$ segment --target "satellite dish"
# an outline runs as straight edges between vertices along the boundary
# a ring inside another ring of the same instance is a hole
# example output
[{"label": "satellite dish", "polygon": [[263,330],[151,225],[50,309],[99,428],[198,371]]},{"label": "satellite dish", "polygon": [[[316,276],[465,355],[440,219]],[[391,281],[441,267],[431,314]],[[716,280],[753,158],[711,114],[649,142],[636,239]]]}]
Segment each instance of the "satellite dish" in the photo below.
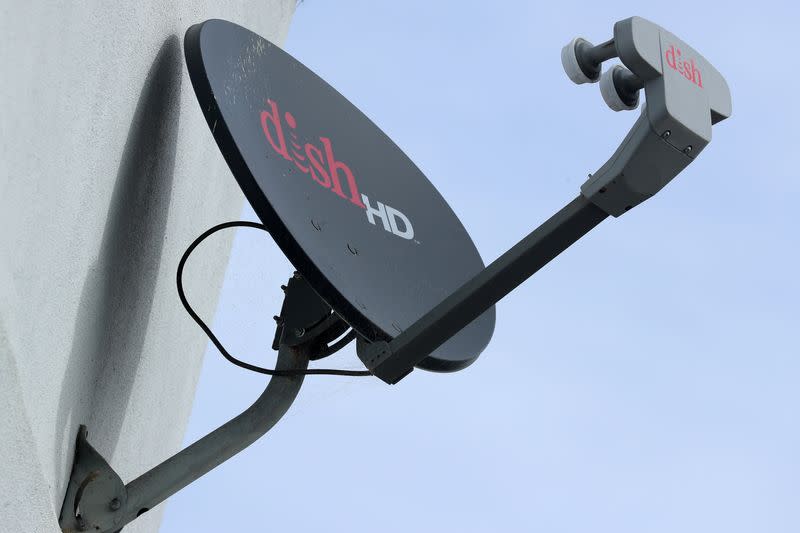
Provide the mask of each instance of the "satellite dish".
[{"label": "satellite dish", "polygon": [[[274,346],[279,351],[275,371],[233,362],[273,376],[262,395],[243,413],[127,484],[88,441],[87,427],[81,426],[76,441],[76,454],[59,520],[63,531],[114,532],[254,442],[284,416],[308,373],[370,374],[395,384],[416,367],[449,372],[469,366],[486,346],[494,330],[494,304],[606,218],[620,216],[658,192],[694,160],[711,140],[711,126],[731,116],[730,92],[722,75],[697,51],[662,27],[636,16],[615,23],[613,38],[596,46],[582,38],[573,39],[560,53],[567,76],[578,84],[599,81],[603,99],[614,111],[633,110],[643,89],[648,102],[616,152],[582,185],[580,194],[486,268],[457,216],[415,165],[375,125],[329,85],[275,45],[238,25],[215,19],[189,28],[184,45],[189,73],[206,120],[236,180],[266,228],[299,272],[287,283]],[[327,355],[353,338],[349,333],[333,343],[350,325],[358,334],[357,354],[369,371],[307,370],[308,361]],[[184,262],[196,245],[213,231],[235,225],[263,226],[247,222],[222,224],[204,233],[187,250],[177,269],[181,301],[220,349],[221,345],[186,302],[179,281]],[[623,63],[603,73],[603,63],[616,57]]]},{"label": "satellite dish", "polygon": [[[211,20],[190,29],[185,39],[187,66],[198,100],[216,141],[244,194],[285,255],[325,302],[367,342],[391,340],[485,267],[480,255],[458,217],[423,173],[376,125],[330,85],[276,45],[238,25],[220,20]],[[417,364],[421,368],[440,371],[457,371],[473,362],[489,342],[494,328],[495,314],[493,306]]]}]

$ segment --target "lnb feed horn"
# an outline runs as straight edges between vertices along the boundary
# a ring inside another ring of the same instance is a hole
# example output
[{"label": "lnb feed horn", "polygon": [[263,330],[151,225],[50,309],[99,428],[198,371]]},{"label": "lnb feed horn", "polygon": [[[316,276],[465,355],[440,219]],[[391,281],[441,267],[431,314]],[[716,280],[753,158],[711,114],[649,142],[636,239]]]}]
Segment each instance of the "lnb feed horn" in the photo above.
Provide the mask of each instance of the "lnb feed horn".
[{"label": "lnb feed horn", "polygon": [[643,86],[643,81],[630,71],[622,66],[617,64],[602,74],[599,85],[602,97],[608,107],[615,111],[633,110],[637,108],[639,104],[639,94]]},{"label": "lnb feed horn", "polygon": [[576,84],[595,83],[599,81],[602,73],[602,62],[617,56],[613,39],[596,46],[582,37],[576,37],[563,47],[561,53],[562,66],[569,79]]},{"label": "lnb feed horn", "polygon": [[729,117],[732,111],[731,96],[727,83],[717,69],[692,47],[662,27],[640,17],[632,17],[615,23],[613,45],[617,56],[624,66],[617,65],[603,74],[600,84],[601,93],[608,106],[617,111],[636,108],[639,88],[644,90],[646,102],[637,121],[611,158],[581,186],[581,193],[608,214],[617,217],[655,194],[692,162],[711,140],[713,125]]}]

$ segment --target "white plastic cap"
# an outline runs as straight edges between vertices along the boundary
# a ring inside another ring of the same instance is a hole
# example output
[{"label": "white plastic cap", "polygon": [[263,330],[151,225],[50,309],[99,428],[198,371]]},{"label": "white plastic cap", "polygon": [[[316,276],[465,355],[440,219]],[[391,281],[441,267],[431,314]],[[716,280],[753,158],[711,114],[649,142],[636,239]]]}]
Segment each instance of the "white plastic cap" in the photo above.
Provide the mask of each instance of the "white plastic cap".
[{"label": "white plastic cap", "polygon": [[604,101],[615,112],[637,109],[639,102],[639,98],[638,94],[633,105],[626,104],[620,97],[614,84],[613,75],[616,70],[625,68],[618,64],[608,70],[603,72],[600,78],[600,91]]},{"label": "white plastic cap", "polygon": [[576,37],[561,49],[561,60],[563,68],[568,77],[573,83],[577,84],[594,83],[598,81],[599,77],[594,79],[588,77],[580,67],[576,53],[576,48],[578,43],[586,40],[580,37]]}]

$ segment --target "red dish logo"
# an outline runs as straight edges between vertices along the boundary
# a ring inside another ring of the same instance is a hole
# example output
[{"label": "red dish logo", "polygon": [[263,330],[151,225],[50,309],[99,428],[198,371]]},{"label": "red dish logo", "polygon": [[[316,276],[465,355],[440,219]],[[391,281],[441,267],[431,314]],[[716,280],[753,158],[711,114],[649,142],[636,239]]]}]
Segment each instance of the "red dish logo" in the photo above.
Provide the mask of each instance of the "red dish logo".
[{"label": "red dish logo", "polygon": [[694,59],[687,60],[683,57],[681,49],[671,45],[665,54],[666,61],[670,68],[671,68],[699,87],[703,88],[701,72],[695,63]]},{"label": "red dish logo", "polygon": [[[331,139],[323,136],[318,137],[322,148],[311,143],[302,144],[297,134],[297,122],[294,116],[288,111],[281,115],[278,104],[270,98],[266,101],[269,109],[262,111],[260,115],[261,126],[272,149],[286,160],[291,161],[300,172],[311,177],[316,184],[330,190],[341,198],[366,211],[367,221],[377,226],[376,219],[380,219],[384,230],[405,239],[414,239],[414,229],[408,217],[398,210],[379,201],[373,208],[366,194],[360,193],[355,175],[349,166],[344,162],[336,159]],[[290,137],[288,146],[284,130],[284,119]]]}]

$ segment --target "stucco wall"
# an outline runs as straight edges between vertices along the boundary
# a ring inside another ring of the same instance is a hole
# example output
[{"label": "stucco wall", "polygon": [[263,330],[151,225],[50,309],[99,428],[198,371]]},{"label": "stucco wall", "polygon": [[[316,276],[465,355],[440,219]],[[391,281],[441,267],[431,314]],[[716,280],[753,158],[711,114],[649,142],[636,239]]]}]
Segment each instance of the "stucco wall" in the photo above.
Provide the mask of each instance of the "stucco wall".
[{"label": "stucco wall", "polygon": [[[57,518],[71,466],[77,425],[88,424],[90,440],[127,482],[179,448],[189,413],[206,339],[181,308],[174,287],[175,268],[183,250],[194,237],[210,225],[238,217],[243,199],[214,143],[197,104],[183,63],[182,36],[189,25],[215,16],[238,22],[277,42],[283,42],[294,7],[294,0],[254,0],[219,2],[139,0],[135,2],[3,2],[0,12],[0,132],[0,392],[0,531],[57,532]],[[214,238],[199,250],[186,271],[187,294],[202,316],[212,317],[229,252],[231,234]],[[161,513],[158,507],[125,529],[131,532],[156,531]]]}]

